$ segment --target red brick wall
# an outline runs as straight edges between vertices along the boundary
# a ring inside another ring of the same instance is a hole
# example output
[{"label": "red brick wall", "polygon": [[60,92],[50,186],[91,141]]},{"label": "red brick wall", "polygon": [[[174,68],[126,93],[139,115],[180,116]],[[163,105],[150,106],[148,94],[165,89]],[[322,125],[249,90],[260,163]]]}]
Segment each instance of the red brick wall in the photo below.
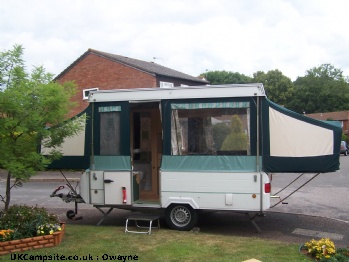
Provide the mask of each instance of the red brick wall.
[{"label": "red brick wall", "polygon": [[348,135],[348,128],[349,130],[348,125],[348,120],[344,120],[342,121],[343,125],[342,129],[344,134]]},{"label": "red brick wall", "polygon": [[71,117],[76,115],[83,111],[88,106],[88,102],[83,99],[83,90],[97,87],[101,90],[128,88],[156,87],[156,78],[152,75],[130,67],[128,67],[93,54],[88,54],[83,59],[79,61],[68,71],[57,80],[58,82],[62,83],[74,80],[77,87],[77,92],[72,101],[77,102],[78,106],[73,110],[69,116]]}]

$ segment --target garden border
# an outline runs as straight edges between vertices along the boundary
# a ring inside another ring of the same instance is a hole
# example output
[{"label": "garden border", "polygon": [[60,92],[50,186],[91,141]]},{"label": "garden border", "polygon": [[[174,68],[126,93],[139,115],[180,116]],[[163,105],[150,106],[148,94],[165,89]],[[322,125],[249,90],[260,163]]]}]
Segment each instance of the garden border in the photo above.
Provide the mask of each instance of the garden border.
[{"label": "garden border", "polygon": [[30,250],[50,247],[54,247],[60,245],[64,235],[65,229],[65,223],[60,223],[61,225],[61,231],[54,232],[53,234],[49,235],[40,236],[21,239],[2,242],[0,242],[0,256],[8,254],[17,252],[21,252]]}]

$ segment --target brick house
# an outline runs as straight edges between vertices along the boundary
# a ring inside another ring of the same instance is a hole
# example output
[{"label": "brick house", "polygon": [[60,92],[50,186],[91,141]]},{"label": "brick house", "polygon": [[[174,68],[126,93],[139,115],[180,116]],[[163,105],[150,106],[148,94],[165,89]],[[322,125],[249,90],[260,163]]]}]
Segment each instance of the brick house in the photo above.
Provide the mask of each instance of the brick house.
[{"label": "brick house", "polygon": [[317,113],[310,114],[306,114],[306,116],[314,119],[321,120],[325,120],[323,121],[330,120],[339,121],[341,124],[343,132],[346,135],[348,135],[349,125],[349,111],[337,111],[337,112]]},{"label": "brick house", "polygon": [[[55,77],[55,81],[62,83],[69,81],[74,81],[76,85],[77,91],[72,100],[78,105],[69,115],[70,118],[83,115],[87,116],[85,130],[75,137],[66,139],[61,149],[64,157],[52,163],[48,168],[79,169],[85,169],[89,167],[89,158],[91,150],[91,146],[89,140],[91,136],[91,121],[89,121],[91,113],[87,99],[90,91],[101,90],[141,88],[153,88],[158,87],[162,88],[178,86],[196,86],[210,83],[204,79],[196,77],[165,67],[153,62],[148,62],[123,56],[103,52],[92,49],[89,49],[78,58],[68,67]],[[44,155],[48,151],[43,147],[41,150]]]},{"label": "brick house", "polygon": [[77,86],[78,91],[73,99],[73,101],[78,103],[78,107],[71,113],[71,117],[80,113],[86,109],[88,105],[87,99],[89,91],[94,90],[124,89],[133,88],[169,87],[178,86],[190,86],[205,85],[209,83],[208,81],[162,66],[156,63],[143,61],[127,57],[99,51],[93,49],[89,49],[57,76],[55,80],[61,83],[73,80]]}]

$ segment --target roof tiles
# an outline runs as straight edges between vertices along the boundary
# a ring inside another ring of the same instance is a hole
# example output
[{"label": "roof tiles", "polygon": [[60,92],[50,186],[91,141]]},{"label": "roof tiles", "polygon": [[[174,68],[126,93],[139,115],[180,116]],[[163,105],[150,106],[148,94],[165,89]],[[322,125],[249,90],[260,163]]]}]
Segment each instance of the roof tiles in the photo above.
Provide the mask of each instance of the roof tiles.
[{"label": "roof tiles", "polygon": [[76,60],[68,67],[55,78],[58,78],[71,68],[73,67],[75,63],[82,59],[87,55],[91,53],[111,60],[137,69],[151,74],[171,77],[174,78],[184,79],[197,82],[200,82],[204,84],[208,84],[209,82],[203,79],[186,74],[166,67],[153,62],[148,62],[128,57],[118,55],[104,52],[93,49],[88,49],[85,53]]}]

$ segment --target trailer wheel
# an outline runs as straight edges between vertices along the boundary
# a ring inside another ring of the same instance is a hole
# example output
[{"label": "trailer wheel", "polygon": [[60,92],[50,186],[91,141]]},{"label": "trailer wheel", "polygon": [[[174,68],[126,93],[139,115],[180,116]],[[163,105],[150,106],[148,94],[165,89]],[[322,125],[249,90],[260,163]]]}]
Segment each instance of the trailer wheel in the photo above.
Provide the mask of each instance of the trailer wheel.
[{"label": "trailer wheel", "polygon": [[196,224],[198,220],[198,216],[196,211],[191,207],[188,205],[177,205],[171,204],[166,210],[165,215],[165,219],[168,226],[173,229],[181,231],[187,231],[192,229]]}]

